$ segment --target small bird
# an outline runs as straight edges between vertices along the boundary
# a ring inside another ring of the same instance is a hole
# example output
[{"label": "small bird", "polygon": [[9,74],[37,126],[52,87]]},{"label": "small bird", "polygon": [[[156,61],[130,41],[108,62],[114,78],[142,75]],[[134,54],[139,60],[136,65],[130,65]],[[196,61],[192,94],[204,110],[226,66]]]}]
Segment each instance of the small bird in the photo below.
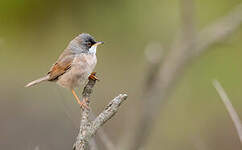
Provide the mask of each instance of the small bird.
[{"label": "small bird", "polygon": [[82,106],[87,108],[86,99],[84,99],[81,102],[74,90],[74,88],[78,87],[86,83],[89,77],[90,78],[97,81],[97,77],[95,76],[95,72],[93,72],[97,62],[96,53],[97,46],[104,43],[105,42],[98,41],[100,42],[95,41],[93,37],[90,35],[86,33],[82,33],[75,38],[70,42],[66,48],[59,57],[56,62],[51,68],[47,75],[43,77],[33,81],[27,84],[25,87],[30,87],[45,81],[55,82],[61,86],[70,89],[75,98],[80,105],[82,108]]}]

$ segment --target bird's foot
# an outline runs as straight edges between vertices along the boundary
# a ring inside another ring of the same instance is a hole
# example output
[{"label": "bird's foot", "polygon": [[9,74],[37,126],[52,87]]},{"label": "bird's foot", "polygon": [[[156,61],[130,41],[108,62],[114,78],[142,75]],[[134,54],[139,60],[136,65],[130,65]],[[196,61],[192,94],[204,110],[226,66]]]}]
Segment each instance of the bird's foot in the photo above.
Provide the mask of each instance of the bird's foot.
[{"label": "bird's foot", "polygon": [[96,72],[92,72],[88,78],[90,81],[90,79],[96,81],[100,81],[96,76]]},{"label": "bird's foot", "polygon": [[88,99],[86,98],[85,100],[85,98],[80,102],[79,103],[80,107],[84,109],[89,109],[89,108],[87,104]]}]

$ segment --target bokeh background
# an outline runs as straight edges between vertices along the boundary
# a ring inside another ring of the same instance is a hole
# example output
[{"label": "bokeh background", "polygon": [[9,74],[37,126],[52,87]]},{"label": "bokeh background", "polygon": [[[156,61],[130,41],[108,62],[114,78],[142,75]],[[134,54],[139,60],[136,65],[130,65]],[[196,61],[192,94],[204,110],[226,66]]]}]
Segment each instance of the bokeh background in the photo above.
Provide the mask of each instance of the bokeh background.
[{"label": "bokeh background", "polygon": [[[88,1],[76,0],[40,0],[0,0],[0,119],[0,149],[13,150],[31,150],[37,147],[41,150],[62,150],[71,148],[78,130],[80,114],[80,110],[69,90],[63,89],[52,83],[45,83],[32,88],[23,88],[26,83],[46,74],[59,55],[71,39],[83,32],[89,33],[97,39],[106,43],[97,50],[98,62],[96,70],[101,81],[96,84],[94,93],[92,97],[92,108],[95,113],[100,112],[111,99],[120,93],[128,93],[129,97],[127,102],[122,106],[118,114],[103,127],[115,144],[123,143],[123,136],[130,134],[138,127],[135,123],[139,114],[140,99],[147,72],[147,62],[145,56],[145,48],[151,43],[161,43],[164,54],[181,28],[181,0],[122,0],[118,1],[110,0],[101,1],[97,0]],[[222,42],[211,47],[208,51],[188,65],[171,94],[165,105],[161,108],[160,113],[153,117],[157,119],[144,149],[187,150],[238,150],[242,148],[232,122],[227,112],[211,82],[215,78],[219,80],[226,90],[238,114],[242,117],[242,82],[241,78],[242,74],[242,49],[242,27]],[[241,2],[241,0],[194,0],[194,10],[195,25],[198,31],[218,18],[225,15],[233,8]],[[78,89],[80,95],[82,89]]]}]

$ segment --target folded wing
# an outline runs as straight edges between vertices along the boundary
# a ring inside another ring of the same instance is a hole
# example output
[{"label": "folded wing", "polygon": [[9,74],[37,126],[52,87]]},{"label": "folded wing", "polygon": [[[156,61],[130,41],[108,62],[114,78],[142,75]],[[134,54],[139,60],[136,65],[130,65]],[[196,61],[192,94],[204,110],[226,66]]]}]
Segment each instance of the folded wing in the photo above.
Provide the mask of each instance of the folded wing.
[{"label": "folded wing", "polygon": [[69,69],[71,68],[71,65],[75,57],[75,55],[69,51],[65,50],[62,54],[58,59],[54,65],[53,65],[48,73],[49,77],[49,81],[53,81],[57,79],[62,75]]}]

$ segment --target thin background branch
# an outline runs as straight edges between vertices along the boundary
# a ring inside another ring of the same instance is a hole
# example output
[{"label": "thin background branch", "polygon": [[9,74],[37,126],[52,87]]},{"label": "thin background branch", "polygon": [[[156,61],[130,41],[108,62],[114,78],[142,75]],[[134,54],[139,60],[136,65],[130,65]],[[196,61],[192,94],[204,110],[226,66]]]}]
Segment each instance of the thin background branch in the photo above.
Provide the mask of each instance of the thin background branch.
[{"label": "thin background branch", "polygon": [[[150,134],[152,125],[154,124],[154,119],[157,114],[160,110],[164,102],[170,94],[174,86],[180,78],[186,67],[189,62],[206,51],[211,46],[217,43],[222,41],[229,36],[241,26],[242,20],[242,4],[240,4],[225,16],[220,18],[213,23],[206,27],[201,31],[196,34],[189,34],[195,36],[188,42],[184,42],[182,38],[180,38],[184,35],[179,36],[175,39],[169,52],[167,56],[163,59],[156,65],[159,65],[158,70],[156,74],[154,74],[152,81],[146,89],[142,97],[143,102],[143,106],[142,111],[140,115],[140,120],[137,125],[137,131],[135,131],[134,139],[130,143],[130,150],[138,150],[143,147],[147,140],[147,136]],[[185,26],[184,29],[188,29]]]},{"label": "thin background branch", "polygon": [[233,122],[235,127],[241,143],[242,145],[242,126],[241,121],[237,113],[229,99],[225,91],[220,83],[216,80],[214,80],[213,83],[214,88],[216,89],[220,97],[228,112]]},{"label": "thin background branch", "polygon": [[[115,149],[115,146],[107,134],[101,126],[97,132],[97,135],[102,143],[106,148],[107,150],[111,150]],[[90,118],[93,120],[95,119],[95,115],[91,112],[90,114]]]}]

